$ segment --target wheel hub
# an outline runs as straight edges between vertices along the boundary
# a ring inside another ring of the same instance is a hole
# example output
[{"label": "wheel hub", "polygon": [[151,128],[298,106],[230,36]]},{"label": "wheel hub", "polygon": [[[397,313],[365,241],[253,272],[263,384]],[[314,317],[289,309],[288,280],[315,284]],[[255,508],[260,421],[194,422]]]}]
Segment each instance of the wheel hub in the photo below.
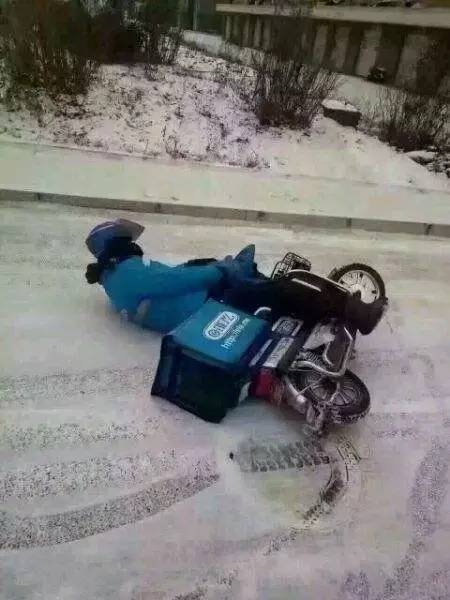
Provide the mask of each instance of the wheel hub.
[{"label": "wheel hub", "polygon": [[359,292],[361,296],[361,300],[365,303],[372,303],[380,297],[380,291],[376,281],[369,273],[359,270],[349,271],[342,276],[338,283],[346,288],[353,294]]}]

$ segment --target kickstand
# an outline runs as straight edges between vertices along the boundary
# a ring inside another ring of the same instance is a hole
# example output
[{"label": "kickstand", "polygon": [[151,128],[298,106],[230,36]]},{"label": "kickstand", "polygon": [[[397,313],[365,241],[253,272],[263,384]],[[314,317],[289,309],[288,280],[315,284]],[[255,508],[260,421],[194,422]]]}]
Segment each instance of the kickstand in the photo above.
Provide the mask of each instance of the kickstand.
[{"label": "kickstand", "polygon": [[314,407],[310,404],[308,408],[306,416],[306,420],[313,433],[319,436],[321,436],[323,432],[326,420],[326,412],[322,409],[318,409]]}]

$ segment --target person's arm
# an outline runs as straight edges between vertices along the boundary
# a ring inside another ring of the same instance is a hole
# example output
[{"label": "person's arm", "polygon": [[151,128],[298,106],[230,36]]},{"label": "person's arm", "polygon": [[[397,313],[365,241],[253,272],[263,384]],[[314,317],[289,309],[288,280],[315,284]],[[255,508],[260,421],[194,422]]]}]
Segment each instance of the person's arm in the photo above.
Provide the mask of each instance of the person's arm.
[{"label": "person's arm", "polygon": [[135,273],[133,273],[133,285],[141,297],[154,298],[168,296],[175,296],[210,289],[222,281],[223,275],[219,269],[213,265],[197,267],[190,267],[180,266],[162,270],[152,267],[151,262],[150,265],[145,265],[135,268]]}]

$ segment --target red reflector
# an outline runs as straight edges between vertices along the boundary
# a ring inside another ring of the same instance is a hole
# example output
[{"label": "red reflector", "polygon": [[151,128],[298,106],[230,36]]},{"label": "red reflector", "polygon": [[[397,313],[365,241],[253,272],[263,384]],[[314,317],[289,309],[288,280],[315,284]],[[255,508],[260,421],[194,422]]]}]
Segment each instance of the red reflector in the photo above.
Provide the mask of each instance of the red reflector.
[{"label": "red reflector", "polygon": [[250,391],[250,395],[254,397],[261,398],[270,398],[271,395],[276,382],[276,378],[273,371],[268,369],[261,369],[254,377],[252,383]]}]

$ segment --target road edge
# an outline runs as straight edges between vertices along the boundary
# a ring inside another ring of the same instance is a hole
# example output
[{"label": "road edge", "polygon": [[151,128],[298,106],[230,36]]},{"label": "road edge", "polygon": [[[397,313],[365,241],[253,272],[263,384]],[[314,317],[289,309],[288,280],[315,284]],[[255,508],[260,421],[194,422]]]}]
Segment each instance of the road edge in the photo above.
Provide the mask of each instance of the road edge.
[{"label": "road edge", "polygon": [[63,205],[102,209],[131,211],[136,212],[206,218],[224,219],[276,224],[287,226],[301,225],[311,227],[333,229],[360,230],[388,233],[399,233],[450,238],[450,225],[409,221],[346,217],[327,215],[314,215],[306,213],[294,213],[251,210],[241,208],[184,204],[168,200],[160,201],[84,196],[79,196],[12,189],[4,189],[0,187],[0,202],[43,202]]}]

